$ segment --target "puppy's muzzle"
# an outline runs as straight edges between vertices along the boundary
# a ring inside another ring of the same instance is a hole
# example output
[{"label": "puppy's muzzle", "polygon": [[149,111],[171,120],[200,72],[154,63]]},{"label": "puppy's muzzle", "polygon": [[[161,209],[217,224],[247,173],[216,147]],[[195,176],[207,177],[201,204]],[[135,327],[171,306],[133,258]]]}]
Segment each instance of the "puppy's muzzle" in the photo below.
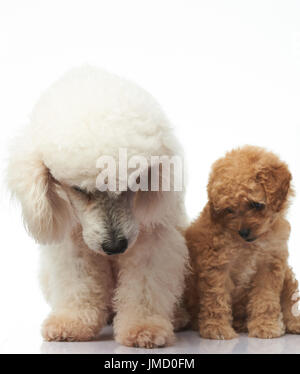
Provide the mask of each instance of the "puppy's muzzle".
[{"label": "puppy's muzzle", "polygon": [[239,232],[239,234],[242,238],[246,240],[250,235],[251,231],[252,230],[248,229],[244,228],[246,229],[241,229]]},{"label": "puppy's muzzle", "polygon": [[102,244],[102,248],[104,252],[108,255],[112,255],[124,253],[126,250],[128,246],[128,240],[125,238],[121,238],[121,239],[114,241],[107,241]]},{"label": "puppy's muzzle", "polygon": [[246,228],[245,229],[241,229],[239,232],[239,234],[244,240],[248,242],[252,242],[252,241],[256,240],[256,238],[252,238],[250,237],[251,231],[250,229]]}]

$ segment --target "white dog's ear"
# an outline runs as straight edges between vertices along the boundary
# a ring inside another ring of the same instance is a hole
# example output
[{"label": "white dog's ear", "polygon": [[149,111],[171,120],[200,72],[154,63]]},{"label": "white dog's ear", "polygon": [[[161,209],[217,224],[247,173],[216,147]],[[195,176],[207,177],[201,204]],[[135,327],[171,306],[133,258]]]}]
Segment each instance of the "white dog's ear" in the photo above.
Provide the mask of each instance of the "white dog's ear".
[{"label": "white dog's ear", "polygon": [[[178,217],[178,209],[181,209],[180,205],[180,199],[179,195],[183,193],[181,192],[174,191],[173,182],[173,174],[170,175],[170,190],[164,190],[163,185],[163,179],[161,171],[161,168],[157,169],[158,175],[154,176],[150,168],[143,172],[148,175],[147,182],[148,180],[148,191],[138,190],[135,194],[133,205],[134,214],[139,222],[140,222],[145,226],[160,224],[164,224],[168,225],[170,223],[170,219]],[[151,190],[153,186],[153,177],[158,181],[157,186],[155,183],[155,191]]]},{"label": "white dog's ear", "polygon": [[145,191],[137,191],[134,201],[134,213],[140,223],[141,222],[144,226],[156,225],[160,223],[165,224],[167,223],[167,218],[170,211],[174,209],[174,192],[170,191],[170,192],[165,191],[161,192]]},{"label": "white dog's ear", "polygon": [[53,178],[49,170],[44,164],[39,156],[33,153],[29,154],[22,154],[18,152],[12,155],[9,162],[7,173],[7,179],[9,188],[14,196],[21,202],[24,222],[27,229],[36,241],[42,244],[47,244],[60,241],[65,234],[66,226],[70,221],[70,212],[69,203],[64,197],[58,182]]}]

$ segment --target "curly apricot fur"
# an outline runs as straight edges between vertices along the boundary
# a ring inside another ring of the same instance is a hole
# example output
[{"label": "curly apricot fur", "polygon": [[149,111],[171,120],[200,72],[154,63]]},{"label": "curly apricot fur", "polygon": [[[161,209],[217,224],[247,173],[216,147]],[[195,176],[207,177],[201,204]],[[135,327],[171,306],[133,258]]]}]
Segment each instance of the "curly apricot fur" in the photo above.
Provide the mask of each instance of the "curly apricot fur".
[{"label": "curly apricot fur", "polygon": [[[218,339],[230,339],[237,336],[236,332],[248,332],[249,336],[261,338],[272,338],[280,336],[286,332],[293,333],[300,333],[300,318],[293,313],[293,309],[298,300],[297,291],[299,287],[287,262],[288,254],[287,242],[290,234],[290,226],[285,217],[288,206],[289,198],[293,193],[290,186],[291,176],[286,164],[279,160],[277,156],[258,147],[247,146],[240,149],[234,150],[216,162],[213,166],[208,185],[209,201],[199,217],[186,231],[186,238],[189,249],[193,273],[186,282],[185,303],[191,317],[191,324],[198,327],[200,335],[205,338]],[[247,238],[241,238],[241,230],[249,230]]]}]

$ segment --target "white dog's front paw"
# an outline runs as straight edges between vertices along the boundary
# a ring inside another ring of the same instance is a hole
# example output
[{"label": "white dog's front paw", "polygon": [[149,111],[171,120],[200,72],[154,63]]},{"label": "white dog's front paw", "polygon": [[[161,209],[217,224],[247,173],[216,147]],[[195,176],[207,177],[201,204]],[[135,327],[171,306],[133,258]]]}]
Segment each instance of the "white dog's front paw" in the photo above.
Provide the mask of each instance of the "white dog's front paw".
[{"label": "white dog's front paw", "polygon": [[165,346],[170,345],[174,342],[175,338],[172,328],[171,324],[167,321],[165,323],[162,319],[161,323],[155,323],[150,321],[134,325],[116,334],[116,340],[121,344],[131,347],[150,348],[161,347]]},{"label": "white dog's front paw", "polygon": [[90,340],[96,336],[99,332],[101,327],[99,323],[91,324],[84,323],[80,318],[76,318],[65,314],[51,314],[44,322],[42,326],[42,335],[45,340],[50,341],[86,341]]}]

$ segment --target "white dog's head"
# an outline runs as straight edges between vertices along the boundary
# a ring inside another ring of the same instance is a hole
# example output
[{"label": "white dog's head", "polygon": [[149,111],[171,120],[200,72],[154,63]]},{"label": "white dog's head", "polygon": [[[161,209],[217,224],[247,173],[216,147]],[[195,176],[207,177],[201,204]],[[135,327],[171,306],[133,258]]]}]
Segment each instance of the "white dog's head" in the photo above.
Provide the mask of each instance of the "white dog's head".
[{"label": "white dog's head", "polygon": [[159,191],[155,192],[133,192],[129,190],[121,193],[101,192],[96,188],[96,181],[100,171],[97,167],[97,161],[101,155],[108,155],[117,160],[120,148],[126,149],[129,157],[143,154],[148,160],[151,155],[175,155],[178,151],[178,145],[165,117],[152,97],[143,90],[131,83],[97,69],[81,68],[69,72],[43,95],[33,112],[30,125],[12,150],[8,171],[8,181],[11,191],[21,201],[24,221],[29,232],[40,243],[47,244],[61,241],[76,227],[81,226],[83,240],[90,249],[100,253],[114,254],[123,252],[133,244],[138,235],[140,228],[170,222],[180,227],[182,213],[180,205],[181,193]]}]

